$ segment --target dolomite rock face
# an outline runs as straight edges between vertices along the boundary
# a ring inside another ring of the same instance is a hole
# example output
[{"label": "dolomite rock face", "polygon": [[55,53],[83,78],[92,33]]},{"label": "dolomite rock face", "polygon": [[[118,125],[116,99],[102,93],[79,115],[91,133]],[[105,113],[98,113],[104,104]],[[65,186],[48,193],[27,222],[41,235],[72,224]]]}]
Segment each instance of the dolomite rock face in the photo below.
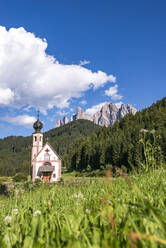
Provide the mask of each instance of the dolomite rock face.
[{"label": "dolomite rock face", "polygon": [[69,121],[67,117],[64,117],[63,120],[63,125],[67,124],[68,122],[69,124]]},{"label": "dolomite rock face", "polygon": [[68,118],[66,117],[64,117],[63,120],[58,120],[56,124],[55,128],[60,127],[68,123],[69,123]]},{"label": "dolomite rock face", "polygon": [[101,109],[101,110],[97,112],[94,116],[94,123],[99,125],[102,126],[106,126],[106,127],[110,125],[114,125],[113,124],[117,119],[118,108],[117,108],[115,104],[110,103],[106,103]]},{"label": "dolomite rock face", "polygon": [[135,115],[137,111],[136,109],[129,104],[128,103],[127,108],[129,113],[131,113]]},{"label": "dolomite rock face", "polygon": [[118,119],[122,118],[127,114],[129,113],[127,108],[123,103],[119,109],[118,114],[117,118],[118,116]]},{"label": "dolomite rock face", "polygon": [[56,128],[60,127],[62,125],[61,120],[57,120],[55,127]]},{"label": "dolomite rock face", "polygon": [[[127,114],[131,113],[135,115],[137,111],[135,108],[128,104],[127,106],[124,104],[121,105],[119,109],[115,104],[114,104],[110,102],[104,104],[100,111],[98,111],[92,116],[87,115],[79,106],[77,109],[77,113],[71,117],[70,121],[74,121],[80,119],[85,119],[93,122],[98,125],[108,127],[109,125],[113,125],[116,120],[120,120],[122,118]],[[64,125],[68,123],[69,122],[67,117],[64,117],[63,120],[58,120],[55,127],[59,127]]]},{"label": "dolomite rock face", "polygon": [[88,115],[84,112],[82,110],[79,106],[77,109],[77,113],[71,117],[71,121],[77,120],[80,119],[84,119],[88,120],[93,121],[93,117],[92,117]]}]

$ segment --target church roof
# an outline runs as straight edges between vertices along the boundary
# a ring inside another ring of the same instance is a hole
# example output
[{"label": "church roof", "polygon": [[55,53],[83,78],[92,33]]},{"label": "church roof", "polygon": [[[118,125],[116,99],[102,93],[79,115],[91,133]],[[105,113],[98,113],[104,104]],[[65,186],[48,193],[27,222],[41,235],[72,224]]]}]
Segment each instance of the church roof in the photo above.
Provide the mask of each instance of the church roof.
[{"label": "church roof", "polygon": [[54,153],[55,153],[59,160],[63,160],[61,158],[57,153],[48,142],[46,142],[42,149],[41,149],[37,155],[33,160],[37,160],[36,159],[39,155],[45,148],[45,147],[47,144]]},{"label": "church roof", "polygon": [[54,166],[46,165],[42,165],[44,166],[40,166],[39,169],[40,172],[53,172]]},{"label": "church roof", "polygon": [[39,110],[38,112],[37,121],[34,123],[33,128],[34,128],[36,133],[38,133],[39,131],[39,134],[42,128],[43,128],[43,124],[42,123],[39,119]]}]

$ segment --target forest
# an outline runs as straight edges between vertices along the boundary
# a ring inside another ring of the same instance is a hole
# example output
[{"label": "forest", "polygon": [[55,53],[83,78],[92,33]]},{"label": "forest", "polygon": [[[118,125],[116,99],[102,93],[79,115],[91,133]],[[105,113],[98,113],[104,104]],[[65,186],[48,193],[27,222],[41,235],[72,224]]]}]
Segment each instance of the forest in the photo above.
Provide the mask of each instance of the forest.
[{"label": "forest", "polygon": [[138,112],[134,115],[130,114],[127,115],[118,122],[118,121],[112,126],[102,128],[97,132],[85,138],[82,138],[73,145],[69,154],[65,162],[67,167],[73,170],[77,170],[81,171],[86,170],[91,170],[120,167],[127,171],[134,169],[146,169],[151,166],[156,168],[165,162],[166,158],[166,98],[163,99],[154,104],[150,107]]},{"label": "forest", "polygon": [[[23,173],[29,175],[30,172],[31,160],[32,136],[25,137],[19,136],[20,137],[15,136],[11,136],[0,140],[0,176],[13,176],[17,173]],[[56,151],[60,155],[65,162],[67,154],[69,154],[70,148],[74,142],[76,142],[79,138],[83,137],[88,136],[94,132],[99,131],[101,127],[96,125],[89,121],[85,120],[77,120],[79,121],[74,121],[62,127],[52,129],[44,133],[44,144],[48,139],[48,141]],[[32,132],[34,131],[32,128]]]},{"label": "forest", "polygon": [[[129,171],[135,168],[142,168],[146,169],[149,166],[159,166],[166,161],[166,98],[163,99],[153,104],[150,107],[137,112],[136,115],[129,114],[119,121],[115,122],[114,126],[104,127],[98,126],[87,120],[80,120],[74,121],[60,128],[55,128],[44,133],[44,143],[48,138],[48,141],[62,158],[63,160],[63,166],[69,170],[84,171],[103,170],[103,169],[119,167],[127,171]],[[11,136],[0,140],[0,176],[12,176],[19,172],[21,172],[28,175],[30,170],[30,164],[32,140],[32,136],[26,137],[21,137]]]}]

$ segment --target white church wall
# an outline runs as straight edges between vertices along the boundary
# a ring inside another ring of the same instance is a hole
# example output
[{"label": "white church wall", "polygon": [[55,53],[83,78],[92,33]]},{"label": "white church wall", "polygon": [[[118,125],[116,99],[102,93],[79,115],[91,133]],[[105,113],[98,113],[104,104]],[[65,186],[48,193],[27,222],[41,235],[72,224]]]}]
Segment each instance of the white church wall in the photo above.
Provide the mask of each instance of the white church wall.
[{"label": "white church wall", "polygon": [[[60,177],[59,172],[59,166],[60,166],[59,162],[52,162],[52,167],[53,165],[55,169],[54,170],[51,177],[51,181],[55,181],[59,180]],[[55,178],[54,176],[55,174]]]},{"label": "white church wall", "polygon": [[45,162],[50,162],[53,167],[54,165],[54,170],[51,176],[51,181],[53,182],[59,180],[61,176],[61,161],[57,155],[48,143],[45,144],[43,148],[43,134],[41,133],[34,133],[33,136],[32,158],[32,167],[33,171],[32,176],[32,180],[34,180],[36,178],[41,178],[40,176],[39,170],[40,166],[44,165]]}]

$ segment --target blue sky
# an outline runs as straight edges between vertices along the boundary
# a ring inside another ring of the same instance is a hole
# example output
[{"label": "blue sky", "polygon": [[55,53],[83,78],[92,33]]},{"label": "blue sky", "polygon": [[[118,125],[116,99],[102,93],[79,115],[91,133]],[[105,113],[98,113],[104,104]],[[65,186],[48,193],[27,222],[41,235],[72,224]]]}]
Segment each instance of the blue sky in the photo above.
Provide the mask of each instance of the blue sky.
[{"label": "blue sky", "polygon": [[166,34],[165,30],[166,24],[166,0],[160,0],[121,0],[71,1],[63,0],[59,1],[53,0],[43,1],[7,0],[1,1],[0,14],[0,130],[0,137],[11,135],[29,135],[33,132],[32,123],[36,114],[36,109],[40,109],[41,118],[44,123],[44,131],[54,127],[57,119],[62,118],[61,114],[66,113],[68,117],[75,112],[77,106],[81,106],[85,111],[101,103],[110,101],[114,103],[121,102],[132,105],[139,110],[148,106],[165,96],[166,88],[165,80],[166,76]]}]

